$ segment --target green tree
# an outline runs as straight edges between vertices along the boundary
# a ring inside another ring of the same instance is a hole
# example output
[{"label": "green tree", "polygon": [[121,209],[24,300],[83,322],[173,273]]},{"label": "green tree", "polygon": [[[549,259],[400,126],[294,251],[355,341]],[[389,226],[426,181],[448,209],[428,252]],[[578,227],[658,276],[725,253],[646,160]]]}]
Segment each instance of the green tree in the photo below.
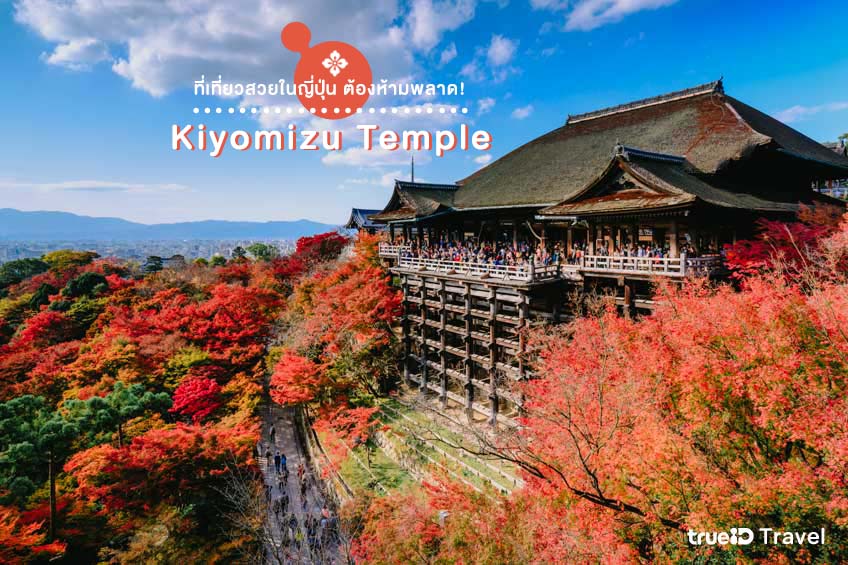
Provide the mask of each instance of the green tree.
[{"label": "green tree", "polygon": [[29,307],[34,310],[38,310],[41,306],[49,303],[49,296],[59,293],[59,289],[52,285],[46,283],[42,283],[29,300]]},{"label": "green tree", "polygon": [[75,298],[85,296],[93,296],[97,290],[104,290],[108,288],[106,279],[102,274],[91,272],[85,272],[68,282],[62,291],[63,296],[71,298]]},{"label": "green tree", "polygon": [[247,246],[247,251],[256,259],[262,261],[269,261],[279,256],[279,251],[276,246],[269,244],[257,242]]},{"label": "green tree", "polygon": [[220,267],[226,265],[226,258],[220,255],[216,255],[211,258],[210,264],[214,267]]},{"label": "green tree", "polygon": [[48,541],[55,540],[56,522],[56,474],[62,463],[70,455],[73,442],[79,435],[79,429],[76,423],[51,407],[43,397],[25,395],[0,404],[0,444],[4,449],[0,454],[0,486],[15,498],[22,499],[32,494],[36,485],[46,479],[49,483],[49,493],[50,515]]},{"label": "green tree", "polygon": [[207,266],[209,265],[209,261],[205,258],[203,257],[199,257],[194,260],[194,264],[200,266]]},{"label": "green tree", "polygon": [[171,399],[167,393],[157,393],[146,391],[141,384],[128,385],[119,381],[114,384],[112,392],[103,397],[95,396],[84,401],[78,400],[68,400],[64,406],[67,414],[77,422],[93,444],[99,443],[98,436],[104,433],[117,433],[118,447],[123,447],[124,443],[123,426],[130,420],[148,413],[165,413],[171,406]]},{"label": "green tree", "polygon": [[44,272],[48,270],[50,266],[45,262],[41,260],[28,258],[11,261],[4,264],[0,265],[0,288],[4,288],[18,283],[30,277]]},{"label": "green tree", "polygon": [[234,260],[240,260],[246,258],[246,252],[244,248],[240,246],[237,246],[232,250],[231,255]]},{"label": "green tree", "polygon": [[145,274],[149,274],[161,271],[163,268],[163,258],[159,256],[152,255],[147,257],[142,269]]}]

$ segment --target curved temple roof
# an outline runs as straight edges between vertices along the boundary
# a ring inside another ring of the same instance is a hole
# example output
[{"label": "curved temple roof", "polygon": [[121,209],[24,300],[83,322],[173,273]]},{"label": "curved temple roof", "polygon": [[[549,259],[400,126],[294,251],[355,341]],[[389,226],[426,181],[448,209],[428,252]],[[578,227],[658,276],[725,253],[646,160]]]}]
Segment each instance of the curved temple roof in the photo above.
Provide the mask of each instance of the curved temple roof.
[{"label": "curved temple roof", "polygon": [[699,201],[720,208],[732,208],[768,212],[797,212],[798,203],[774,201],[739,191],[734,191],[715,186],[691,171],[683,157],[660,154],[617,145],[615,155],[602,174],[565,202],[540,210],[539,215],[548,217],[616,213],[673,208],[691,205]]},{"label": "curved temple roof", "polygon": [[569,117],[566,124],[521,146],[454,185],[424,185],[420,183],[398,183],[389,205],[373,219],[380,221],[421,218],[439,212],[501,207],[525,206],[546,207],[569,200],[585,188],[610,163],[610,148],[620,143],[651,153],[682,156],[698,172],[706,175],[718,173],[731,162],[746,159],[756,148],[766,146],[825,167],[834,176],[848,176],[848,158],[829,149],[769,116],[725,94],[721,80],[692,88],[609,108]]},{"label": "curved temple roof", "polygon": [[380,210],[370,209],[352,208],[350,217],[346,224],[342,227],[349,229],[382,229],[383,226],[372,221],[369,217],[380,212]]}]

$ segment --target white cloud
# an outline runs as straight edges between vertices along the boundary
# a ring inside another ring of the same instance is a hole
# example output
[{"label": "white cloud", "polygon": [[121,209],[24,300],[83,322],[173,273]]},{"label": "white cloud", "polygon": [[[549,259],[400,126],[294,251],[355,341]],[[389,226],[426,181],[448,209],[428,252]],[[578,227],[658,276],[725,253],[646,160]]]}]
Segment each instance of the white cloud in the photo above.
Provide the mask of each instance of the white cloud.
[{"label": "white cloud", "polygon": [[58,44],[50,54],[42,53],[42,59],[49,64],[60,66],[74,70],[88,70],[92,65],[111,59],[107,46],[102,42],[93,38],[80,38],[71,40],[65,43]]},{"label": "white cloud", "polygon": [[540,30],[540,35],[556,29],[561,29],[565,31],[588,31],[612,23],[618,22],[627,16],[640,11],[656,9],[674,4],[678,0],[578,0],[571,2],[567,0],[530,0],[531,6],[535,9],[562,13],[566,14],[565,25],[561,26],[552,22],[545,22]]},{"label": "white cloud", "polygon": [[560,27],[557,23],[550,21],[545,21],[540,27],[539,31],[539,35],[544,35],[556,30]]},{"label": "white cloud", "polygon": [[588,31],[610,23],[618,22],[626,16],[640,11],[656,9],[674,4],[678,0],[579,0],[568,15],[566,21],[565,30],[569,31],[573,30]]},{"label": "white cloud", "polygon": [[427,52],[438,44],[444,32],[454,30],[473,18],[476,6],[476,0],[445,0],[434,2],[430,0],[413,0],[407,22],[411,43],[416,49]]},{"label": "white cloud", "polygon": [[624,42],[623,47],[630,47],[641,41],[645,39],[645,31],[640,31],[637,35],[627,38]]},{"label": "white cloud", "polygon": [[408,178],[409,172],[404,173],[399,169],[386,172],[378,177],[369,177],[349,178],[344,180],[340,187],[343,189],[350,185],[369,186],[375,187],[390,188],[394,186],[396,179]]},{"label": "white cloud", "polygon": [[539,54],[543,57],[549,57],[557,53],[558,51],[558,47],[556,46],[551,46],[553,47],[549,47],[542,49]]},{"label": "white cloud", "polygon": [[171,183],[159,184],[131,183],[94,180],[82,180],[55,182],[46,182],[38,183],[32,182],[4,181],[0,180],[0,189],[13,190],[32,190],[44,192],[85,192],[145,194],[183,192],[192,190],[184,185]]},{"label": "white cloud", "polygon": [[494,67],[506,65],[513,59],[517,46],[518,42],[507,38],[503,36],[495,34],[493,35],[489,46],[487,50],[487,59],[490,65]]},{"label": "white cloud", "polygon": [[551,10],[561,10],[567,8],[569,3],[568,0],[530,0],[531,7],[538,10],[542,9]]},{"label": "white cloud", "polygon": [[458,54],[456,46],[454,42],[451,42],[448,47],[443,50],[440,56],[439,66],[444,66],[455,58]]},{"label": "white cloud", "polygon": [[502,82],[512,75],[520,73],[520,69],[508,64],[514,59],[519,42],[494,33],[489,44],[485,46],[481,46],[476,49],[474,58],[462,67],[459,74],[472,82],[483,82],[487,80],[496,83]]},{"label": "white cloud", "polygon": [[511,112],[511,117],[515,119],[522,120],[530,116],[534,109],[532,104],[528,104],[528,105],[514,109],[512,113]]},{"label": "white cloud", "polygon": [[481,82],[485,79],[485,75],[483,71],[475,60],[470,61],[470,62],[463,66],[459,73],[459,75],[476,82]]},{"label": "white cloud", "polygon": [[774,115],[777,119],[787,124],[803,120],[817,114],[824,113],[829,113],[848,110],[848,101],[841,101],[826,104],[810,106],[796,105],[781,111]]},{"label": "white cloud", "polygon": [[485,165],[490,162],[492,159],[492,155],[487,153],[474,158],[473,160],[476,164]]},{"label": "white cloud", "polygon": [[[400,150],[392,151],[384,150],[376,146],[369,151],[360,146],[351,148],[338,152],[329,152],[321,158],[322,163],[328,166],[349,166],[365,168],[370,167],[379,167],[404,165],[409,167],[411,159],[411,153]],[[416,163],[428,163],[431,159],[428,153],[420,152],[416,154]]]},{"label": "white cloud", "polygon": [[495,106],[496,102],[495,98],[486,97],[478,100],[478,115],[484,114],[490,111]]},{"label": "white cloud", "polygon": [[[20,0],[14,4],[16,20],[56,45],[52,54],[44,57],[48,62],[74,68],[83,68],[104,57],[109,51],[126,53],[113,64],[113,71],[130,81],[133,86],[155,96],[162,96],[178,88],[191,87],[202,73],[211,78],[221,74],[227,82],[270,82],[290,77],[299,56],[285,49],[279,40],[282,27],[292,21],[310,22],[313,44],[331,40],[347,41],[360,49],[369,60],[376,78],[398,79],[417,70],[408,39],[409,30],[399,23],[406,15],[396,0],[357,1],[343,0],[314,0],[308,3],[296,3],[284,0],[226,0],[153,2],[76,0]],[[465,20],[437,15],[435,25],[442,30],[461,25]]]}]

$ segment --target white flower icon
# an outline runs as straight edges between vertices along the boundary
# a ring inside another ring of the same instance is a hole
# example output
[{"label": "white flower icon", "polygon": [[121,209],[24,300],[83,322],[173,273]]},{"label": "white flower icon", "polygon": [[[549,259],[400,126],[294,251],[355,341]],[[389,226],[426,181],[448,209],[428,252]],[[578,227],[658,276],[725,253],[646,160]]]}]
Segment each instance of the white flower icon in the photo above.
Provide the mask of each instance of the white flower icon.
[{"label": "white flower icon", "polygon": [[334,50],[329,54],[329,57],[323,60],[322,64],[334,77],[338,76],[341,71],[347,67],[348,63],[346,59],[342,58],[338,51]]}]

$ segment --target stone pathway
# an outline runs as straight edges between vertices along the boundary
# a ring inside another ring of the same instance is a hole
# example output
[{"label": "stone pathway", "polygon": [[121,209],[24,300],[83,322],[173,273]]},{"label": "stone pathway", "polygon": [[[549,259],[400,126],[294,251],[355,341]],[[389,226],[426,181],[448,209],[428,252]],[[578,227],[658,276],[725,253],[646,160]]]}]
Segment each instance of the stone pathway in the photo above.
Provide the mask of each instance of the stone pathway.
[{"label": "stone pathway", "polygon": [[[260,462],[266,487],[270,489],[270,501],[266,527],[268,532],[265,553],[265,562],[282,565],[295,564],[325,564],[336,563],[336,545],[330,529],[323,531],[320,525],[325,502],[297,437],[293,410],[271,402],[263,419]],[[288,481],[280,484],[281,475],[276,474],[273,456],[278,450],[287,457]],[[306,496],[302,497],[297,468],[302,464],[305,470]],[[276,501],[285,498],[284,493],[288,495],[289,502],[286,511],[275,513]],[[315,535],[311,537],[313,541],[309,543],[307,523],[310,518],[316,522]],[[275,435],[272,442],[270,432],[273,423]],[[269,446],[272,454],[270,459],[265,456]]]}]

